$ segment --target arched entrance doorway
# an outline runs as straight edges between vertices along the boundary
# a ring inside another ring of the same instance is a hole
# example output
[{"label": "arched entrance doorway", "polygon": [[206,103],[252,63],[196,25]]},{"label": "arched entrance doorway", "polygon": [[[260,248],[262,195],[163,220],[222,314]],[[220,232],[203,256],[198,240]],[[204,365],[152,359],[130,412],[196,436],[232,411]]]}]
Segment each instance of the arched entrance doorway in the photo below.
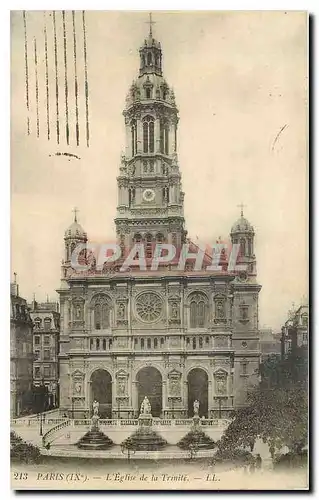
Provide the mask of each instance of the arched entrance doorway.
[{"label": "arched entrance doorway", "polygon": [[189,417],[192,417],[194,413],[193,405],[195,400],[198,400],[200,404],[199,411],[199,416],[202,417],[203,416],[208,417],[208,377],[206,372],[202,369],[198,368],[193,368],[189,373],[187,378],[188,384],[188,413]]},{"label": "arched entrance doorway", "polygon": [[91,378],[91,406],[90,410],[92,411],[92,404],[94,400],[99,401],[99,414],[101,418],[112,418],[112,378],[109,372],[103,369],[98,369],[92,373]]},{"label": "arched entrance doorway", "polygon": [[138,410],[140,411],[141,404],[145,396],[147,396],[150,402],[152,410],[152,414],[154,417],[158,417],[161,415],[162,407],[162,377],[160,372],[156,368],[152,367],[147,367],[140,370],[137,375],[138,402]]}]

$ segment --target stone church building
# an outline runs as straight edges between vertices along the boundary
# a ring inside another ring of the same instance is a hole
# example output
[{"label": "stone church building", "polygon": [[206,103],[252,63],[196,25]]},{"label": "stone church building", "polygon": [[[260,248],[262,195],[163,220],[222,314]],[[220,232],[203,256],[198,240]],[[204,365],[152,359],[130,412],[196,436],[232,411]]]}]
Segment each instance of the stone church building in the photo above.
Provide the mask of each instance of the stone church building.
[{"label": "stone church building", "polygon": [[199,415],[208,418],[226,418],[232,409],[244,405],[249,385],[257,383],[260,354],[258,331],[258,295],[261,288],[256,279],[256,260],[254,252],[254,229],[242,214],[234,224],[230,234],[231,243],[241,245],[237,263],[246,264],[246,271],[236,272],[228,270],[229,254],[223,250],[220,256],[222,271],[209,270],[213,254],[205,253],[201,270],[194,269],[194,259],[188,259],[184,268],[180,268],[177,256],[169,262],[162,262],[155,270],[151,266],[155,243],[173,244],[177,250],[187,243],[190,253],[199,249],[187,237],[184,216],[184,196],[177,153],[178,112],[174,94],[163,76],[161,44],[154,39],[152,29],[139,50],[140,62],[139,75],[129,89],[123,114],[126,132],[126,148],[122,156],[117,179],[118,195],[117,215],[115,221],[117,241],[121,249],[120,264],[135,243],[144,248],[146,265],[144,271],[134,264],[124,271],[118,263],[106,263],[102,269],[97,269],[96,258],[85,251],[81,257],[91,265],[84,272],[72,268],[71,257],[76,245],[88,243],[87,235],[76,218],[65,233],[65,255],[62,264],[60,294],[61,326],[59,357],[60,405],[62,411],[79,418],[91,416],[94,398],[100,403],[100,416],[106,418],[132,418],[137,416],[144,396],[148,396],[154,417],[173,418],[193,416],[193,404],[196,399],[200,402]]}]

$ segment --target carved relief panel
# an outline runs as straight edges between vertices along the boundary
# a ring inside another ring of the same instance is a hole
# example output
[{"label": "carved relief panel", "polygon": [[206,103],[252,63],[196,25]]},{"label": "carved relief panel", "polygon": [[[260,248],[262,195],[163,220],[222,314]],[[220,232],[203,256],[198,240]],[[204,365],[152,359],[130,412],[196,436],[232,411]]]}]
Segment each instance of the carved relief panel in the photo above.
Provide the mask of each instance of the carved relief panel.
[{"label": "carved relief panel", "polygon": [[220,294],[216,294],[214,297],[214,323],[217,324],[222,324],[227,322],[226,305],[226,298],[224,295]]},{"label": "carved relief panel", "polygon": [[79,370],[76,370],[72,375],[72,393],[74,397],[84,397],[84,382],[85,374]]},{"label": "carved relief panel", "polygon": [[127,313],[128,307],[128,300],[127,296],[123,295],[117,298],[116,310],[117,322],[118,326],[124,325],[122,326],[124,326],[128,324],[128,311]]},{"label": "carved relief panel", "polygon": [[124,370],[119,370],[116,374],[116,399],[121,406],[128,404],[129,399],[128,390],[128,380],[129,374]]},{"label": "carved relief panel", "polygon": [[173,398],[180,398],[181,396],[181,376],[182,376],[180,372],[176,370],[172,370],[168,375],[168,397]]},{"label": "carved relief panel", "polygon": [[227,348],[229,344],[229,337],[224,335],[216,335],[218,336],[214,336],[214,347],[218,349]]},{"label": "carved relief panel", "polygon": [[179,324],[181,320],[180,315],[180,302],[181,300],[179,295],[177,294],[173,294],[168,297],[169,306],[169,323],[174,324]]},{"label": "carved relief panel", "polygon": [[215,391],[215,395],[218,396],[226,396],[227,394],[227,377],[228,375],[226,371],[220,369],[214,373]]}]

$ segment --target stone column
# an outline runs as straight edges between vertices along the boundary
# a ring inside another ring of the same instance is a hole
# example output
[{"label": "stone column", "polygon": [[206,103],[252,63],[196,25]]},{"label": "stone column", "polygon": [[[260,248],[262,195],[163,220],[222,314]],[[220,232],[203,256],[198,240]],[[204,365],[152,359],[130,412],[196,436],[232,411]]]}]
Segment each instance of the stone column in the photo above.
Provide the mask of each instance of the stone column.
[{"label": "stone column", "polygon": [[208,380],[208,418],[210,418],[210,414],[212,409],[213,409],[213,401],[212,386],[213,388],[212,380]]},{"label": "stone column", "polygon": [[155,149],[155,153],[160,153],[160,122],[159,118],[156,118],[154,128]]},{"label": "stone column", "polygon": [[143,125],[141,121],[142,120],[137,120],[137,130],[136,128],[137,136],[137,153],[142,153],[143,151]]},{"label": "stone column", "polygon": [[175,151],[175,134],[174,127],[175,127],[173,123],[170,123],[169,132],[169,155],[173,154]]},{"label": "stone column", "polygon": [[164,416],[165,409],[166,410],[168,409],[167,394],[167,380],[165,380],[164,382],[163,380],[162,391],[162,410]]},{"label": "stone column", "polygon": [[136,411],[137,415],[139,413],[138,402],[138,391],[137,386],[138,382],[135,380],[133,381],[132,382],[131,387],[132,407],[134,411],[134,414]]},{"label": "stone column", "polygon": [[188,384],[187,380],[184,381],[183,394],[183,405],[186,410],[187,413],[188,411]]},{"label": "stone column", "polygon": [[131,128],[128,122],[126,125],[126,138],[125,151],[125,155],[127,158],[131,158],[132,157],[131,136]]}]

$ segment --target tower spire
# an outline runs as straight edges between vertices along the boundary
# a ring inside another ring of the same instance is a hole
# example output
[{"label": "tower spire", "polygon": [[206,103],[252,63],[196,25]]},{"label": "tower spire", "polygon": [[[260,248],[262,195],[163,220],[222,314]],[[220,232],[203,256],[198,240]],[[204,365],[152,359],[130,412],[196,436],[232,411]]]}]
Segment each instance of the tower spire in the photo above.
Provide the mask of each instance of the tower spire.
[{"label": "tower spire", "polygon": [[77,222],[77,214],[79,211],[77,207],[73,207],[75,208],[72,210],[74,213],[74,222],[78,223]]},{"label": "tower spire", "polygon": [[237,205],[240,209],[241,207],[241,217],[245,216],[244,215],[244,208],[247,206],[242,203],[238,205]]},{"label": "tower spire", "polygon": [[152,39],[153,34],[152,29],[152,25],[153,25],[157,24],[152,20],[152,14],[150,11],[149,16],[149,20],[147,22],[149,25],[149,35]]}]

